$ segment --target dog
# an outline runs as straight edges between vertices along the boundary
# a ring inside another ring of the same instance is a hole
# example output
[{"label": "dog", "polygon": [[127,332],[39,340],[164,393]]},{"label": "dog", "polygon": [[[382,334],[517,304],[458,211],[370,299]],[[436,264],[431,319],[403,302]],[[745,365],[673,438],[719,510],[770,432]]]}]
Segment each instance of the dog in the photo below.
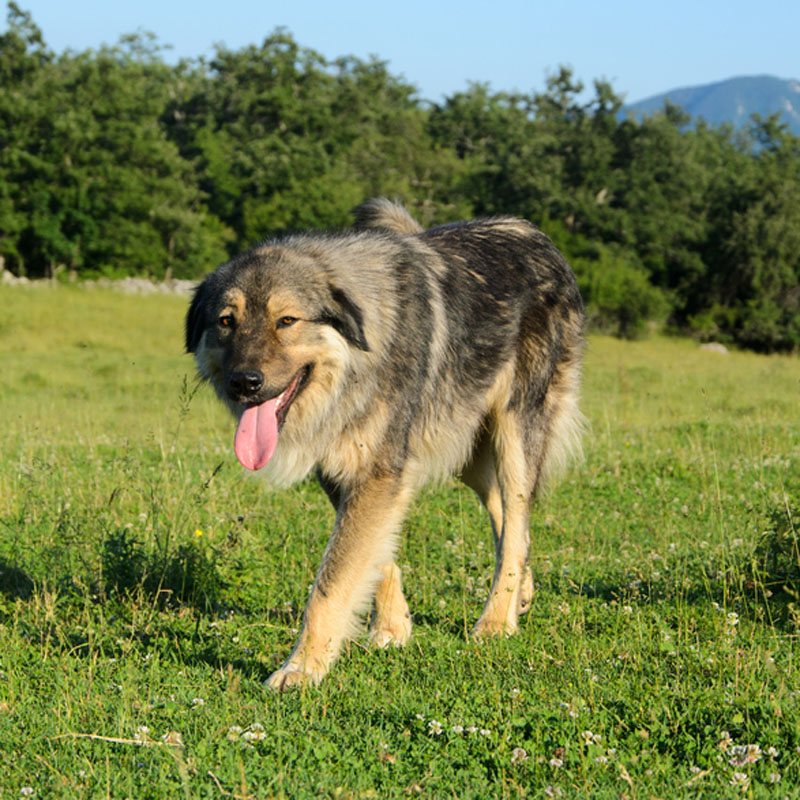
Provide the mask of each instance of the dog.
[{"label": "dog", "polygon": [[359,616],[375,598],[369,637],[376,647],[405,644],[411,635],[411,619],[394,556],[403,516],[419,487],[454,474],[475,491],[488,512],[495,541],[496,565],[490,595],[472,632],[475,637],[512,634],[532,601],[533,581],[528,561],[530,501],[580,448],[582,418],[578,403],[584,323],[583,305],[574,275],[552,242],[530,222],[511,217],[480,219],[423,230],[401,205],[377,198],[355,209],[355,225],[342,231],[294,234],[261,243],[210,273],[196,288],[185,319],[186,350],[194,355],[200,376],[211,384],[238,421],[233,447],[244,468],[260,471],[272,486],[289,486],[314,471],[336,510],[336,521],[306,606],[301,633],[287,660],[266,682],[277,691],[305,681],[319,682],[329,670],[346,638],[357,634]]}]

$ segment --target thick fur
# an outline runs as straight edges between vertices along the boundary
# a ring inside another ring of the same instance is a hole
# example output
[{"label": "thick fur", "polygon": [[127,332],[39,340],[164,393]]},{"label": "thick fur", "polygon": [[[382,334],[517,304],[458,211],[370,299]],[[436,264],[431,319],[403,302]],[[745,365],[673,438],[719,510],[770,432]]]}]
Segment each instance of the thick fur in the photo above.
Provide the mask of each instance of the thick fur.
[{"label": "thick fur", "polygon": [[[547,237],[529,222],[513,218],[495,218],[445,225],[424,232],[400,205],[375,199],[358,208],[354,228],[338,234],[303,234],[266,242],[234,258],[206,278],[197,288],[186,318],[186,348],[195,355],[198,368],[238,418],[246,406],[279,395],[299,374],[302,386],[288,410],[275,453],[262,472],[273,485],[288,486],[315,470],[338,515],[305,611],[303,627],[293,652],[268,682],[279,689],[307,679],[318,681],[327,673],[344,640],[356,632],[358,615],[375,599],[370,637],[378,646],[406,643],[412,625],[394,556],[397,537],[407,506],[422,483],[456,473],[478,493],[490,516],[498,559],[491,594],[473,631],[476,636],[513,633],[533,594],[528,558],[530,500],[580,447],[581,418],[578,402],[584,311],[572,271]],[[231,376],[254,372],[264,377],[262,387],[248,395]]]}]

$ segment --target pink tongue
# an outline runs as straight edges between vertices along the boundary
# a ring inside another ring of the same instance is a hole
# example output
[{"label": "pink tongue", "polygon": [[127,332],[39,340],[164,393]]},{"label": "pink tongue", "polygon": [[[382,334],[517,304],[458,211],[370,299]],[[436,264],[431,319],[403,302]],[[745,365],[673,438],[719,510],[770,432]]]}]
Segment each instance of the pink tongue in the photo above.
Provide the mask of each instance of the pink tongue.
[{"label": "pink tongue", "polygon": [[258,405],[246,408],[240,420],[235,436],[234,448],[238,459],[243,466],[251,470],[257,470],[265,466],[274,453],[278,438],[278,424],[276,414],[276,408],[278,401],[277,397]]}]

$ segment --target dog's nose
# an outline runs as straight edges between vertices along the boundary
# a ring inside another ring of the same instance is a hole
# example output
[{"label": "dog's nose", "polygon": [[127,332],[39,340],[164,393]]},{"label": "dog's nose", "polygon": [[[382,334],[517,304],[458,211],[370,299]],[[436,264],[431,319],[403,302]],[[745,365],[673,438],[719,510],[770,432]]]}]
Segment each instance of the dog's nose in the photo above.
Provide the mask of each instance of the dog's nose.
[{"label": "dog's nose", "polygon": [[229,386],[232,391],[241,396],[247,396],[256,394],[262,388],[264,381],[264,375],[257,370],[233,371],[229,377]]}]

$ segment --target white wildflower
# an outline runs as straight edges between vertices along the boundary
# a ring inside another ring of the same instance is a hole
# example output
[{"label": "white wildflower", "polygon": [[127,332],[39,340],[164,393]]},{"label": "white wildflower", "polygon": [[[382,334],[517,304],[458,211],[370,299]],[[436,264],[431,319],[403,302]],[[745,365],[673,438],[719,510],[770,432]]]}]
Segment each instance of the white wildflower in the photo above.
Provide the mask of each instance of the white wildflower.
[{"label": "white wildflower", "polygon": [[134,740],[138,743],[143,743],[149,741],[149,728],[143,725],[138,727],[134,734]]},{"label": "white wildflower", "polygon": [[248,742],[258,741],[262,741],[266,739],[266,733],[261,725],[256,723],[247,730],[243,732],[241,738]]},{"label": "white wildflower", "polygon": [[728,731],[723,731],[721,734],[721,738],[716,747],[723,752],[728,752],[728,750],[733,743],[733,742]]},{"label": "white wildflower", "polygon": [[728,762],[734,766],[743,766],[755,763],[762,758],[761,747],[757,744],[746,744],[744,745],[735,745],[730,749],[731,757]]},{"label": "white wildflower", "polygon": [[435,720],[430,720],[428,725],[429,731],[429,735],[440,735],[443,731],[442,725],[439,721]]},{"label": "white wildflower", "polygon": [[527,761],[529,757],[527,751],[521,747],[517,747],[512,750],[511,757],[511,764]]},{"label": "white wildflower", "polygon": [[739,788],[746,792],[750,785],[750,778],[746,773],[740,772],[734,772],[729,783],[731,786]]}]

